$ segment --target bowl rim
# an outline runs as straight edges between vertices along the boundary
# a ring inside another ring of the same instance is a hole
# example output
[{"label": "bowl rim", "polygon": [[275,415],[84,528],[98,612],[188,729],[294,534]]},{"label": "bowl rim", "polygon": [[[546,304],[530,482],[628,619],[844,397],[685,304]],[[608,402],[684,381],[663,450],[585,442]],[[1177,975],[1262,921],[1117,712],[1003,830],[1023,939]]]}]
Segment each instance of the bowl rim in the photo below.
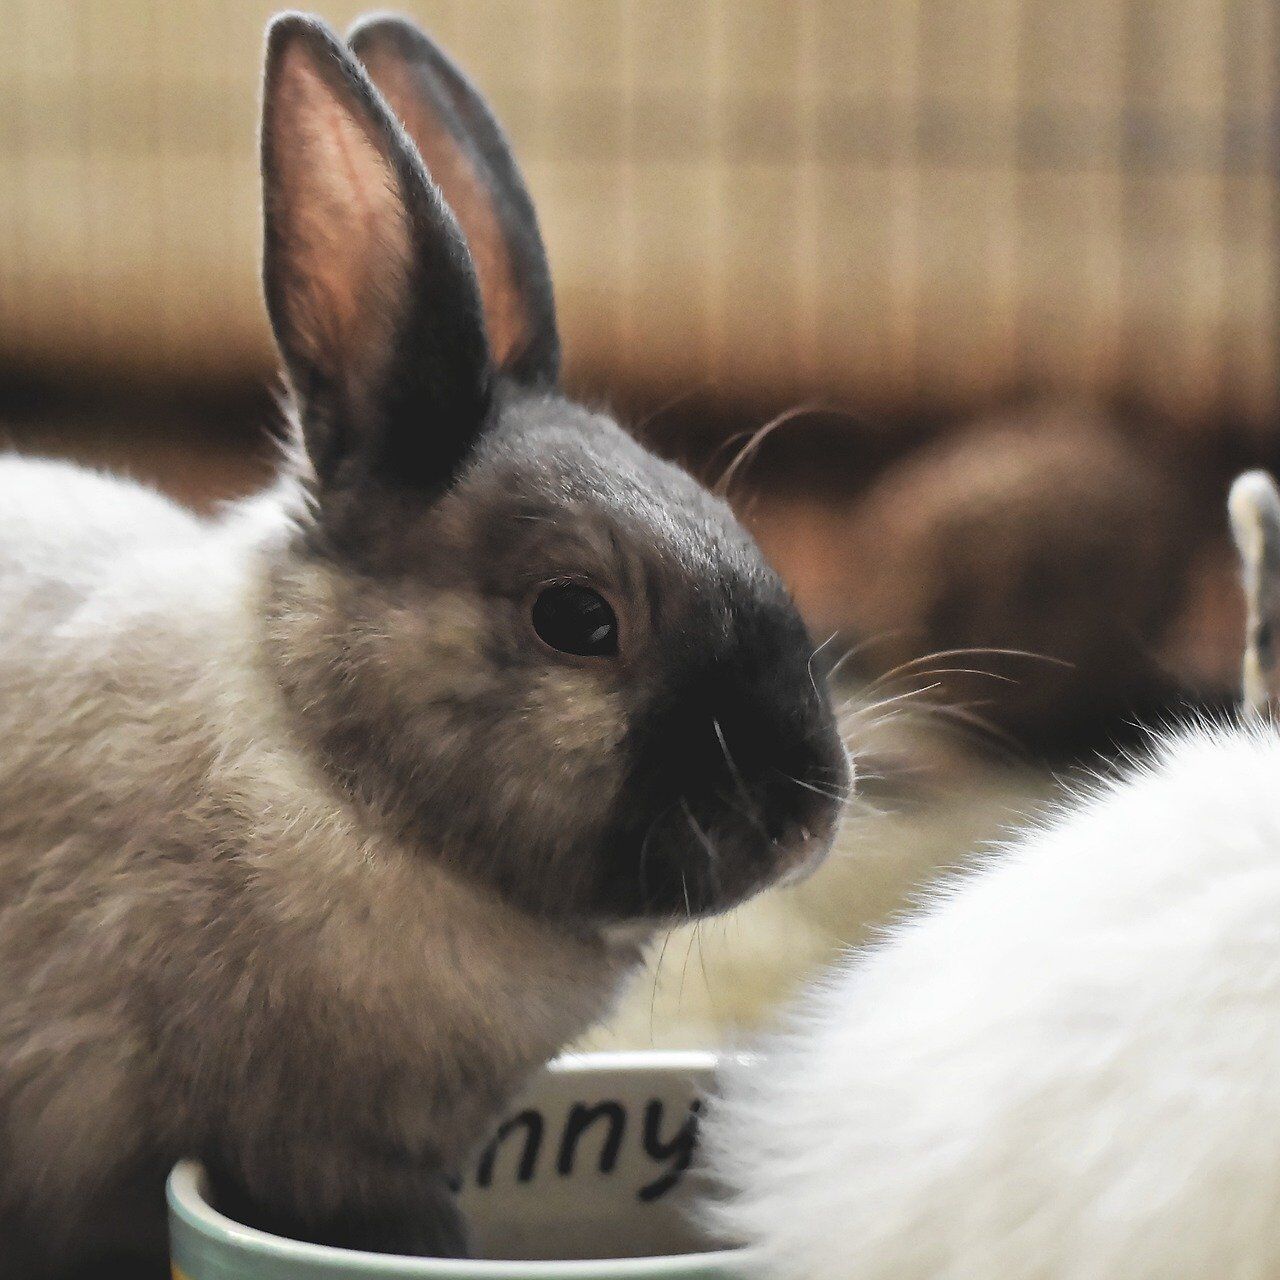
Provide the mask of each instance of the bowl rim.
[{"label": "bowl rim", "polygon": [[[328,1268],[338,1275],[343,1268],[428,1280],[560,1280],[652,1280],[677,1274],[683,1277],[722,1277],[733,1264],[744,1260],[744,1249],[730,1248],[632,1258],[549,1260],[487,1259],[437,1259],[351,1250],[293,1240],[243,1225],[216,1210],[204,1196],[205,1172],[198,1160],[185,1159],[177,1163],[167,1179],[166,1196],[170,1211],[194,1232],[213,1243],[243,1248],[256,1255],[282,1263],[310,1264],[319,1271]],[[702,1050],[640,1050],[564,1054],[547,1064],[546,1070],[554,1075],[595,1074],[630,1074],[641,1071],[683,1074],[713,1071],[724,1055]]]}]

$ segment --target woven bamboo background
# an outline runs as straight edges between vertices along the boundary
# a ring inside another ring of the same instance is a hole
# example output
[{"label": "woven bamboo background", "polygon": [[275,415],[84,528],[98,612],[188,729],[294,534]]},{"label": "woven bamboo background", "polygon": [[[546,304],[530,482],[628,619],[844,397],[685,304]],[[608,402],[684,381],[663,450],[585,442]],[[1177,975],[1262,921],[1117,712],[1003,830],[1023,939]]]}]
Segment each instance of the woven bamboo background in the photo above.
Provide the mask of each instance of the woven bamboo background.
[{"label": "woven bamboo background", "polygon": [[[510,126],[545,221],[571,357],[579,370],[655,388],[732,387],[737,394],[841,396],[859,404],[969,403],[1017,386],[1136,395],[1188,421],[1218,414],[1261,426],[1280,409],[1280,197],[1277,193],[1280,18],[1270,0],[443,0],[402,0],[468,67]],[[127,370],[144,378],[260,375],[272,362],[257,294],[258,198],[254,140],[260,36],[272,4],[240,0],[0,0],[0,364]],[[341,25],[363,6],[317,0],[316,8]]]}]

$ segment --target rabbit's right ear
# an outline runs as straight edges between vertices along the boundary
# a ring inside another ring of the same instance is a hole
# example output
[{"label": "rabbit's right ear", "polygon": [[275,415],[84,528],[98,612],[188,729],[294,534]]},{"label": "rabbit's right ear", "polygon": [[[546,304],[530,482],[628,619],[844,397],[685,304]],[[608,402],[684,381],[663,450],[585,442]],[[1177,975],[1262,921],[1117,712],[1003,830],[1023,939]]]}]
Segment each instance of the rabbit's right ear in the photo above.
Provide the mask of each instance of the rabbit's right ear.
[{"label": "rabbit's right ear", "polygon": [[528,384],[554,385],[559,375],[560,349],[549,267],[533,204],[508,142],[483,96],[442,50],[409,19],[381,13],[358,21],[348,33],[348,43],[415,143],[433,180],[438,184],[467,237],[479,279],[487,332],[496,365],[510,378]]},{"label": "rabbit's right ear", "polygon": [[474,267],[464,238],[413,146],[348,48],[319,19],[288,13],[275,20],[268,33],[262,123],[265,240],[263,269],[267,308],[300,412],[304,441],[321,486],[373,477],[401,485],[436,489],[447,484],[471,448],[487,418],[492,372]]},{"label": "rabbit's right ear", "polygon": [[1240,555],[1247,608],[1246,649],[1243,667],[1244,702],[1246,709],[1260,714],[1280,708],[1280,492],[1271,476],[1261,470],[1242,474],[1232,486],[1228,505],[1233,535]]}]

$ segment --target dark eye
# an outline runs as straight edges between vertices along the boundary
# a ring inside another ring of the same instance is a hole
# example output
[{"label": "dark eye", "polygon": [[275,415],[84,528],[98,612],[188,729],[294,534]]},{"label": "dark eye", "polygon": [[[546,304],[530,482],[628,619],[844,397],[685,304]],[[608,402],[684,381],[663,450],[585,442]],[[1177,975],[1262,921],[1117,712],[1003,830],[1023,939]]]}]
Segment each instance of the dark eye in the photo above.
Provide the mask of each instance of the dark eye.
[{"label": "dark eye", "polygon": [[561,652],[582,656],[615,656],[618,651],[618,629],[615,615],[607,601],[596,591],[578,584],[559,584],[545,588],[535,600],[532,611],[532,620],[535,631],[546,644]]}]

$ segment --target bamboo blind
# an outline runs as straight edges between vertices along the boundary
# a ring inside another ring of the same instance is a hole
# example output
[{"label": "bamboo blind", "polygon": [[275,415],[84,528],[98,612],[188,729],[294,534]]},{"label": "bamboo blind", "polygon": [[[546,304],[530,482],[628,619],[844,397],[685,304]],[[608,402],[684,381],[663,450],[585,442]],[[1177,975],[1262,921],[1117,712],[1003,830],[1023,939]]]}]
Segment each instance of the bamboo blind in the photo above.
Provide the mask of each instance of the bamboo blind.
[{"label": "bamboo blind", "polygon": [[[968,401],[1014,385],[1136,394],[1187,419],[1218,412],[1261,424],[1276,412],[1280,283],[1277,111],[1280,21],[1270,0],[401,0],[467,66],[509,125],[543,215],[570,354],[579,367],[674,390],[711,385],[770,394],[838,393],[865,402]],[[271,362],[257,290],[258,198],[254,137],[261,30],[272,6],[255,0],[0,0],[0,359],[126,368],[150,376],[259,372]],[[326,17],[344,25],[362,5],[316,0]]]}]

